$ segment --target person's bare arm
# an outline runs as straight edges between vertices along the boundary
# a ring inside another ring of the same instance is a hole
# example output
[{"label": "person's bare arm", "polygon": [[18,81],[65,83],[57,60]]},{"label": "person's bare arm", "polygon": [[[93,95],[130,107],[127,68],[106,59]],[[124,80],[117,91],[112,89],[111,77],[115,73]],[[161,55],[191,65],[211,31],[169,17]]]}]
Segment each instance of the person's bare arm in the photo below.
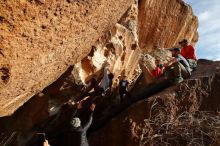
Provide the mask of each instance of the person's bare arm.
[{"label": "person's bare arm", "polygon": [[90,113],[88,121],[84,124],[82,125],[82,129],[86,130],[91,126],[93,119],[93,113],[95,109],[96,105],[93,103],[90,107],[90,112],[92,113]]},{"label": "person's bare arm", "polygon": [[45,143],[44,141],[43,146],[50,146],[47,139],[46,141],[45,139]]}]

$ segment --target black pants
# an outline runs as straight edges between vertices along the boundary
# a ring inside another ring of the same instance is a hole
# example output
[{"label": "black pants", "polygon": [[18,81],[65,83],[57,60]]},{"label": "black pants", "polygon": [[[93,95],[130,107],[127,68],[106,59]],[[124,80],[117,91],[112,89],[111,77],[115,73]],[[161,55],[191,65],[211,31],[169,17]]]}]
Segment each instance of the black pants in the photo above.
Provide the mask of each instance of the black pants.
[{"label": "black pants", "polygon": [[130,97],[130,93],[126,90],[119,90],[119,94],[120,96],[121,102],[124,100],[124,96]]}]

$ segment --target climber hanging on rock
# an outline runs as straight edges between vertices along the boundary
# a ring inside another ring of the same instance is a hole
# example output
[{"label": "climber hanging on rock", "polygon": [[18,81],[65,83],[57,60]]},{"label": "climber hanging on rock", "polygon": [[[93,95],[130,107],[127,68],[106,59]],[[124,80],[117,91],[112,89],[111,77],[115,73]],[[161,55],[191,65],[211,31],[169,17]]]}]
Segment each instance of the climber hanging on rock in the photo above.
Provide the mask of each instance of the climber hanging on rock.
[{"label": "climber hanging on rock", "polygon": [[[111,73],[108,68],[109,65],[106,61],[103,65],[103,74],[104,74],[100,84],[99,84],[98,80],[98,76],[94,74],[90,80],[89,81],[87,85],[83,87],[82,91],[83,93],[78,99],[78,101],[83,99],[88,96],[97,96],[101,97],[105,96],[105,95],[107,91],[107,90],[111,89],[112,83],[113,77],[114,79],[114,74]],[[91,90],[93,89],[93,90],[91,93],[90,90]]]},{"label": "climber hanging on rock", "polygon": [[109,67],[109,65],[106,61],[103,65],[103,74],[104,74],[100,84],[100,87],[102,87],[104,91],[104,95],[105,94],[109,91],[111,91],[113,79],[114,78],[114,74],[110,72]]},{"label": "climber hanging on rock", "polygon": [[196,70],[197,66],[197,59],[195,54],[195,50],[193,46],[191,45],[189,45],[188,40],[184,39],[178,43],[180,44],[182,48],[181,50],[181,54],[188,62],[190,66],[190,67],[193,71]]},{"label": "climber hanging on rock", "polygon": [[[89,80],[88,84],[83,87],[82,90],[83,93],[82,94],[77,100],[79,101],[84,99],[85,97],[90,96],[103,96],[104,90],[103,88],[99,86],[98,78],[97,75],[94,74],[90,80]],[[91,93],[90,90],[91,90],[93,89],[93,90]]]},{"label": "climber hanging on rock", "polygon": [[173,49],[168,49],[171,51],[173,59],[168,62],[168,63],[163,66],[165,66],[165,70],[166,78],[168,78],[171,82],[173,84],[177,84],[183,81],[183,79],[186,79],[190,77],[191,75],[191,70],[189,64],[185,58],[180,54],[180,48],[171,48]]}]

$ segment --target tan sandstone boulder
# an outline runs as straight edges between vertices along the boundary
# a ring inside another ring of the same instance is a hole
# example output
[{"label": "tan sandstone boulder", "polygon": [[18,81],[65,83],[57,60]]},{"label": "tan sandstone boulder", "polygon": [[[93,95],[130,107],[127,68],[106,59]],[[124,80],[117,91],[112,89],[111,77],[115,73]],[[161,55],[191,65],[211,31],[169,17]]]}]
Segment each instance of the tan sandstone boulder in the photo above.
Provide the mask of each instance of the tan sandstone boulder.
[{"label": "tan sandstone boulder", "polygon": [[0,16],[0,67],[1,71],[0,88],[0,116],[11,114],[15,110],[34,95],[53,82],[61,75],[65,72],[69,65],[73,64],[79,61],[89,53],[91,47],[102,34],[110,29],[121,17],[125,12],[134,2],[133,0],[110,0],[106,1],[102,0],[88,0],[84,1],[64,0],[63,1],[51,0],[44,1],[40,0],[35,0],[31,1],[25,0],[10,0],[8,1],[1,1],[0,4],[1,9]]},{"label": "tan sandstone boulder", "polygon": [[151,51],[158,47],[167,48],[178,45],[178,42],[184,38],[188,39],[189,41],[193,43],[197,42],[198,38],[198,34],[197,30],[198,26],[198,21],[197,17],[193,15],[192,8],[181,0],[141,0],[139,3],[139,37],[140,47],[146,52]]}]

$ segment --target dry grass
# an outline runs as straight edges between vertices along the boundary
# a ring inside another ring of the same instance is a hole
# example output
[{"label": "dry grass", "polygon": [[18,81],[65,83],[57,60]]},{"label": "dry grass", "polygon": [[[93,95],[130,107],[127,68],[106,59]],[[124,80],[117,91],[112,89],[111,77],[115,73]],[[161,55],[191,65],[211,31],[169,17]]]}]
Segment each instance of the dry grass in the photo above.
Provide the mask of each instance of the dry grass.
[{"label": "dry grass", "polygon": [[[198,111],[193,113],[185,112],[179,115],[176,119],[170,120],[170,114],[166,111],[167,107],[165,108],[159,107],[160,112],[154,116],[149,118],[144,121],[144,127],[141,134],[140,139],[140,146],[181,146],[209,146],[207,145],[216,146],[220,146],[220,116],[217,114],[212,112]],[[151,112],[158,107],[156,100],[155,100],[151,108]]]}]

